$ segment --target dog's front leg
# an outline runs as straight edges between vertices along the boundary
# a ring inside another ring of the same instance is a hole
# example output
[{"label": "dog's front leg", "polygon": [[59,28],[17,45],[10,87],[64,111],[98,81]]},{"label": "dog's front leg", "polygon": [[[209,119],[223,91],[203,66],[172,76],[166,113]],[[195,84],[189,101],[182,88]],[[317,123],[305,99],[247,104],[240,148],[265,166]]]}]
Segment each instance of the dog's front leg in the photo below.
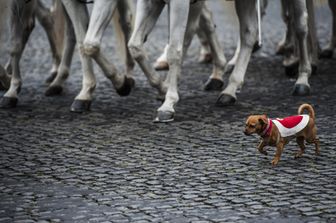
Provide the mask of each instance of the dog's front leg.
[{"label": "dog's front leg", "polygon": [[277,149],[276,152],[275,156],[271,163],[272,163],[273,166],[276,166],[280,159],[280,157],[282,153],[284,147],[284,143],[283,142],[279,142],[276,146]]},{"label": "dog's front leg", "polygon": [[261,140],[257,148],[260,153],[266,155],[267,155],[267,153],[264,149],[264,148],[266,145],[265,141],[263,140]]}]

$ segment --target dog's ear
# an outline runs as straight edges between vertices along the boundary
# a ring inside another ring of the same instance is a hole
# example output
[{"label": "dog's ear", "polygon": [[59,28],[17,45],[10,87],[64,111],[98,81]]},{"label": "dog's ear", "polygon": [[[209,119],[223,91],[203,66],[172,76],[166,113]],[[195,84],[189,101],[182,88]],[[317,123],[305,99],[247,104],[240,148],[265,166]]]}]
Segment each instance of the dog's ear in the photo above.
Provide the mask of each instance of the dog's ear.
[{"label": "dog's ear", "polygon": [[258,120],[260,124],[261,126],[262,124],[262,126],[266,124],[263,118],[259,118]]},{"label": "dog's ear", "polygon": [[262,126],[267,124],[267,116],[266,115],[262,115],[258,120],[259,122]]}]

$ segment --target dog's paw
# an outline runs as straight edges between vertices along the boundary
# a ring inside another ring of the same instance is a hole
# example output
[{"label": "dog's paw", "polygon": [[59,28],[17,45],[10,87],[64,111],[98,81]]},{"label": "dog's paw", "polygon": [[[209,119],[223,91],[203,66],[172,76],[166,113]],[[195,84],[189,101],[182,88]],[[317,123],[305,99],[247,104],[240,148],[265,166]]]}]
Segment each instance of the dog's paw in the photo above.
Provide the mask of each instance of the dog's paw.
[{"label": "dog's paw", "polygon": [[277,158],[273,159],[271,163],[274,168],[278,163],[279,161],[279,159],[275,159]]},{"label": "dog's paw", "polygon": [[303,154],[302,152],[297,152],[294,157],[296,159],[301,158]]}]

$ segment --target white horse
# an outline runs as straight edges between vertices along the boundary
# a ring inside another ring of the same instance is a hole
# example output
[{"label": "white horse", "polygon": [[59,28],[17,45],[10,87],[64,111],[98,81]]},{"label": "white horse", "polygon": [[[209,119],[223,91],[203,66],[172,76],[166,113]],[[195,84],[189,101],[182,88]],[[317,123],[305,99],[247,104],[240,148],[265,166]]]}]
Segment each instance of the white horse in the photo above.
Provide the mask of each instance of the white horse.
[{"label": "white horse", "polygon": [[[237,99],[236,92],[243,84],[248,63],[252,52],[253,46],[257,39],[258,29],[257,21],[256,0],[236,0],[235,3],[240,26],[241,49],[237,59],[237,62],[231,75],[230,76],[228,85],[220,95],[217,101],[217,105],[222,106],[231,105],[235,103]],[[307,42],[308,28],[308,17],[306,0],[291,0],[286,3],[288,7],[290,15],[293,17],[292,22],[295,38],[298,44],[299,54],[299,74],[293,90],[293,95],[308,95],[310,92],[310,86],[308,80],[311,74],[311,64],[309,58]]]},{"label": "white horse", "polygon": [[[128,51],[126,43],[129,38],[132,28],[132,14],[130,9],[131,1],[119,0],[104,0],[94,1],[91,17],[90,19],[86,4],[83,4],[83,1],[75,0],[62,0],[62,2],[73,27],[77,42],[82,64],[83,78],[82,88],[80,92],[76,97],[70,109],[74,112],[81,112],[89,110],[91,105],[92,97],[96,84],[95,76],[93,71],[92,58],[95,60],[107,78],[111,81],[119,95],[124,96],[128,95],[134,85],[134,80],[131,75],[134,65],[134,63]],[[100,44],[103,34],[115,11],[119,14],[120,26],[125,39],[124,47],[126,52],[126,74],[119,73],[114,65],[110,63],[104,54],[100,50]],[[62,77],[56,77],[55,81],[51,84],[56,91],[57,92],[61,85],[62,81]]]},{"label": "white horse", "polygon": [[[198,25],[196,33],[200,43],[200,52],[198,62],[201,63],[212,63],[212,57],[211,50],[209,44],[207,40],[207,33],[202,29]],[[154,68],[157,70],[169,70],[168,60],[167,62],[168,43],[165,47],[163,52],[154,63]],[[222,90],[224,83],[221,76],[216,79],[208,79],[204,86],[204,90],[208,91],[215,90]],[[237,61],[240,50],[240,38],[237,43],[237,46],[234,54],[227,64],[225,73],[231,73]],[[221,2],[224,10],[224,13],[229,15],[231,18],[236,17],[234,3],[234,1],[223,0],[219,2]],[[268,1],[266,0],[261,0],[261,14],[262,18],[265,14],[265,11],[267,7]],[[204,6],[201,13],[209,13],[210,9],[208,7],[206,2]],[[259,50],[261,46],[256,42],[253,49],[253,53]],[[234,18],[233,21],[238,24]]]},{"label": "white horse", "polygon": [[10,82],[9,90],[5,93],[0,102],[0,107],[5,108],[11,107],[15,107],[17,103],[17,97],[21,87],[22,81],[20,73],[19,62],[23,51],[30,34],[33,29],[35,24],[34,11],[36,7],[36,1],[33,0],[28,2],[24,1],[13,1],[13,5],[9,8],[11,17],[11,47],[10,51],[11,57],[8,71],[13,74],[9,77],[6,73],[2,78],[7,81],[2,81],[2,83]]},{"label": "white horse", "polygon": [[[215,32],[215,26],[211,17],[211,13],[206,12],[202,13],[202,9],[204,9],[204,1],[190,0],[192,1],[170,0],[137,0],[137,7],[134,31],[128,44],[132,55],[138,63],[153,87],[157,88],[160,94],[165,96],[164,102],[157,112],[157,117],[155,120],[159,122],[168,122],[174,119],[175,110],[174,107],[179,100],[178,89],[178,80],[181,73],[181,68],[183,57],[197,29],[198,25],[208,34],[207,36],[214,60],[214,67],[213,72],[210,78],[222,78],[226,64],[226,60]],[[165,5],[168,5],[169,27],[169,45],[167,51],[167,55],[169,70],[167,78],[163,81],[147,58],[143,45],[147,37],[152,30]]]},{"label": "white horse", "polygon": [[9,90],[4,95],[0,102],[0,107],[5,108],[16,106],[18,99],[17,99],[21,86],[22,79],[21,79],[19,63],[22,54],[31,32],[35,25],[35,15],[47,34],[51,48],[53,60],[53,65],[51,71],[51,75],[47,80],[52,80],[59,66],[63,45],[63,29],[64,23],[62,13],[62,5],[56,0],[54,0],[53,5],[50,9],[45,8],[41,2],[37,0],[26,1],[14,0],[10,1],[4,0],[0,1],[1,14],[2,18],[0,18],[1,24],[0,23],[1,34],[3,34],[3,28],[5,27],[6,21],[10,19],[10,34],[11,32],[10,41],[11,39],[10,48],[10,59],[6,66],[6,69],[0,68],[0,80],[2,87]]}]

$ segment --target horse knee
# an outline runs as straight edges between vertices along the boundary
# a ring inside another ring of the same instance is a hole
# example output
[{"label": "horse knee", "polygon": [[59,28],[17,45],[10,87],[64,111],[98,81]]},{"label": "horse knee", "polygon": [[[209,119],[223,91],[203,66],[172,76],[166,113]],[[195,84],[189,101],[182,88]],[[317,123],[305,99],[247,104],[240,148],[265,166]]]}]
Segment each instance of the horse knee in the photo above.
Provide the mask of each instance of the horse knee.
[{"label": "horse knee", "polygon": [[140,60],[144,59],[144,55],[142,51],[142,46],[139,44],[134,43],[136,42],[130,41],[128,44],[129,51],[132,56],[135,60]]},{"label": "horse knee", "polygon": [[99,43],[89,42],[90,41],[85,41],[83,45],[83,49],[85,54],[91,57],[92,57],[98,54],[100,50],[100,46]]},{"label": "horse knee", "polygon": [[242,44],[244,44],[250,48],[252,49],[254,46],[256,42],[258,31],[256,25],[252,25],[252,24],[247,26],[242,30],[241,37]]},{"label": "horse knee", "polygon": [[298,38],[301,39],[308,35],[308,13],[306,12],[302,13],[301,14],[296,21],[296,26],[295,31]]}]

